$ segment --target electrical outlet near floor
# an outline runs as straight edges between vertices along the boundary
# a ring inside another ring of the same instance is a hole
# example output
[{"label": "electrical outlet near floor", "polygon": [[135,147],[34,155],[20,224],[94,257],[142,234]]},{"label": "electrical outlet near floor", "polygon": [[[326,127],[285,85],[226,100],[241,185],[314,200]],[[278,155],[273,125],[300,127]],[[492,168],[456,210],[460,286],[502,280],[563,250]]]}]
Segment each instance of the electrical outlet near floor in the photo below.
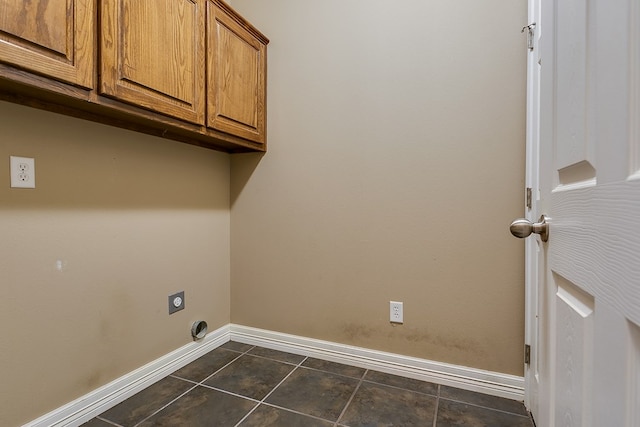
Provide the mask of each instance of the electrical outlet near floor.
[{"label": "electrical outlet near floor", "polygon": [[172,314],[185,308],[184,290],[168,297],[169,307],[169,314]]},{"label": "electrical outlet near floor", "polygon": [[390,301],[390,322],[393,323],[402,324],[403,322],[403,302]]}]

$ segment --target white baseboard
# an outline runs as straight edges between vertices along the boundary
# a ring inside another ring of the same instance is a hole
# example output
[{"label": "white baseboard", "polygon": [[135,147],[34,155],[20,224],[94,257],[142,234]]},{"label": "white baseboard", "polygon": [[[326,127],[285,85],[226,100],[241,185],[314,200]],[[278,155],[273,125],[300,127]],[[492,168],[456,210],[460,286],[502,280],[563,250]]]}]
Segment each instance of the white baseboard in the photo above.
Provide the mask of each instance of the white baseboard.
[{"label": "white baseboard", "polygon": [[202,341],[190,343],[65,405],[26,424],[22,427],[77,427],[165,377],[171,373],[230,340],[340,363],[455,387],[520,401],[524,400],[524,378],[516,376],[481,370],[336,343],[233,324],[229,324],[211,332]]},{"label": "white baseboard", "polygon": [[360,367],[464,389],[519,401],[524,401],[524,378],[517,376],[482,370],[379,351],[260,329],[233,324],[230,324],[230,338],[234,341],[284,351],[316,358]]},{"label": "white baseboard", "polygon": [[229,324],[207,334],[205,338],[200,341],[190,343],[147,364],[142,367],[123,376],[43,416],[24,425],[23,427],[60,427],[64,426],[77,427],[142,390],[152,385],[166,376],[212,350],[229,341]]}]

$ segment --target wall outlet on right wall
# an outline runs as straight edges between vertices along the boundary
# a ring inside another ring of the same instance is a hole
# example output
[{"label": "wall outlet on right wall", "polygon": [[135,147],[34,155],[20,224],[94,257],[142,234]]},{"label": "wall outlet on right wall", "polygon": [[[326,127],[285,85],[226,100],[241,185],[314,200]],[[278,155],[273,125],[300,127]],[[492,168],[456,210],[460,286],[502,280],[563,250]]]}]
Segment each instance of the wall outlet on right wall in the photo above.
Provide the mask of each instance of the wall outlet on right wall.
[{"label": "wall outlet on right wall", "polygon": [[392,323],[399,324],[403,324],[403,302],[390,301],[390,322]]}]

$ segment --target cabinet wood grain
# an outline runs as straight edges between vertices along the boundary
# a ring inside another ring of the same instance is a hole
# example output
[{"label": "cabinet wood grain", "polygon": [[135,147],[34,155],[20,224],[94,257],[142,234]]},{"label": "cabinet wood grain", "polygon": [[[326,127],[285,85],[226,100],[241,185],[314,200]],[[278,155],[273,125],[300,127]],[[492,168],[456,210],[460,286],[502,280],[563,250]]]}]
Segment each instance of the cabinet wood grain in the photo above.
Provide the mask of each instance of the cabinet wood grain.
[{"label": "cabinet wood grain", "polygon": [[266,46],[269,40],[221,0],[0,0],[0,99],[227,152],[266,151]]},{"label": "cabinet wood grain", "polygon": [[75,85],[90,89],[94,84],[94,39],[96,18],[95,17],[94,0],[34,0],[30,1],[2,0],[0,4],[0,61],[24,69]]},{"label": "cabinet wood grain", "polygon": [[198,124],[204,124],[205,108],[205,0],[157,0],[151,1],[129,0],[103,0],[101,11],[101,70],[100,93],[139,106]]},{"label": "cabinet wood grain", "polygon": [[259,143],[266,143],[266,45],[268,41],[263,35],[232,11],[225,3],[217,1],[209,1],[207,15],[208,58],[207,75],[208,96],[207,113],[207,126],[234,135]]}]

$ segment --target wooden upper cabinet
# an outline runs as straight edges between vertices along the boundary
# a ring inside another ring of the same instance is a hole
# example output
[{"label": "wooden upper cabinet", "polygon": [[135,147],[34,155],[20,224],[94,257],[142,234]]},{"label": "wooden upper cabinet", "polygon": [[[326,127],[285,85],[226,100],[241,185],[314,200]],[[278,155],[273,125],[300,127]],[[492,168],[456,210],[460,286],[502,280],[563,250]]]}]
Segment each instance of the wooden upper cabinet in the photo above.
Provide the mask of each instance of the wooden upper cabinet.
[{"label": "wooden upper cabinet", "polygon": [[208,96],[207,101],[207,126],[211,128],[255,142],[264,144],[266,140],[266,49],[268,39],[238,15],[222,1],[208,0],[207,21],[208,52],[207,81]]},{"label": "wooden upper cabinet", "polygon": [[38,106],[72,115],[215,149],[231,152],[266,151],[266,46],[270,41],[222,0],[0,0],[0,99]]},{"label": "wooden upper cabinet", "polygon": [[122,101],[194,123],[204,125],[205,109],[205,0],[102,0],[101,5],[101,64],[100,93]]},{"label": "wooden upper cabinet", "polygon": [[0,0],[0,61],[39,74],[68,83],[90,89],[93,88],[94,64],[95,0]]}]

